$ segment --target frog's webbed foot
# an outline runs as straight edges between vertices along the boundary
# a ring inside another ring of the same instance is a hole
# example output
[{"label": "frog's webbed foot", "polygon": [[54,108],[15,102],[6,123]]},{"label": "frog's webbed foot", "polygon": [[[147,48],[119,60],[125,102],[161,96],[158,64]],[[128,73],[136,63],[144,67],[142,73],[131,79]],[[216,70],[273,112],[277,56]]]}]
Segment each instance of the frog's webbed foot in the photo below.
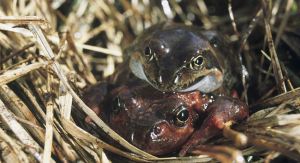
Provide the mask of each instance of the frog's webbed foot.
[{"label": "frog's webbed foot", "polygon": [[241,151],[238,150],[227,146],[214,146],[202,145],[198,145],[197,147],[196,145],[190,153],[196,155],[204,154],[216,159],[221,162],[228,162],[243,163],[245,162],[244,158],[241,152]]},{"label": "frog's webbed foot", "polygon": [[249,113],[248,108],[245,104],[237,99],[232,98],[223,96],[222,97],[218,97],[214,102],[209,105],[207,109],[208,115],[204,121],[199,129],[195,131],[188,141],[186,143],[181,150],[179,154],[180,156],[184,156],[188,151],[198,144],[202,143],[214,136],[215,136],[221,132],[224,127],[226,122],[231,121],[235,122],[243,119],[247,117]]}]

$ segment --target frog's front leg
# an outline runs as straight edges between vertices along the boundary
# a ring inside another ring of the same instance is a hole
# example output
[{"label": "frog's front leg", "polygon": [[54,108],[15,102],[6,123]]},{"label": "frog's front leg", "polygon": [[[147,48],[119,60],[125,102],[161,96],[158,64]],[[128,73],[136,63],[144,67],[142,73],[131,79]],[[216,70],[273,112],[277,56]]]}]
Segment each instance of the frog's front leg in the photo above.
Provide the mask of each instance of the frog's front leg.
[{"label": "frog's front leg", "polygon": [[[96,83],[98,84],[88,87],[84,92],[82,98],[86,105],[90,107],[97,115],[100,115],[101,110],[99,107],[100,104],[104,99],[108,92],[108,83]],[[92,120],[91,119],[88,115],[85,119],[86,124],[87,123],[91,123]]]},{"label": "frog's front leg", "polygon": [[187,142],[182,148],[179,154],[180,156],[184,156],[189,150],[198,144],[205,142],[205,141],[214,136],[215,136],[221,132],[224,127],[225,123],[229,121],[233,121],[236,122],[245,119],[248,115],[249,114],[248,107],[242,102],[238,99],[222,96],[217,98],[214,102],[209,105],[207,109],[208,114],[201,126],[198,130],[193,133],[193,134]]}]

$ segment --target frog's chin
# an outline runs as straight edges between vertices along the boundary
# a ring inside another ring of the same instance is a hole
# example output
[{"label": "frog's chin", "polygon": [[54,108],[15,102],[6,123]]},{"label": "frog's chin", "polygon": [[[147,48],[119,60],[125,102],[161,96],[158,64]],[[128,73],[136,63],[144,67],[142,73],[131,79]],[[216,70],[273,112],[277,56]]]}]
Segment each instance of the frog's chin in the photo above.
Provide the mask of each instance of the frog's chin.
[{"label": "frog's chin", "polygon": [[219,88],[220,88],[223,82],[223,77],[216,77],[218,76],[211,74],[213,75],[208,75],[206,76],[202,79],[196,83],[189,87],[185,89],[178,91],[181,92],[187,92],[191,91],[198,90],[201,92],[205,93],[209,93],[214,91]]}]

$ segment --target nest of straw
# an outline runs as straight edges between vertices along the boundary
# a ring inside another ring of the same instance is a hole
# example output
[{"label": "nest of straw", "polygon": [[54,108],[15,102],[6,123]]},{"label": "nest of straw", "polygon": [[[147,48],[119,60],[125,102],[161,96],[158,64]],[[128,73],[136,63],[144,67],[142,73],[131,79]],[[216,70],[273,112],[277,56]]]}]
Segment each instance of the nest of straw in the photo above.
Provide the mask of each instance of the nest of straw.
[{"label": "nest of straw", "polygon": [[[197,25],[207,29],[214,29],[222,31],[231,41],[233,46],[242,57],[244,66],[248,71],[248,79],[244,81],[244,86],[242,99],[249,104],[251,115],[248,120],[232,129],[227,126],[222,133],[226,138],[220,138],[224,145],[232,146],[232,142],[227,139],[233,139],[242,147],[229,151],[233,157],[237,156],[233,153],[237,151],[248,161],[268,162],[272,160],[300,160],[300,127],[299,100],[300,88],[299,68],[300,54],[299,12],[300,2],[292,0],[283,1],[275,0],[221,1],[217,0],[203,1],[177,1],[173,0],[151,1],[146,0],[140,1],[110,0],[99,1],[93,0],[86,0],[68,1],[64,0],[46,1],[24,0],[1,0],[0,5],[0,123],[0,162],[72,162],[76,161],[91,162],[104,162],[112,160],[135,162],[151,162],[155,161],[174,162],[201,162],[214,161],[211,157],[204,155],[188,157],[155,157],[136,148],[117,135],[86,106],[80,97],[83,88],[102,80],[114,72],[116,65],[122,62],[122,50],[132,42],[134,38],[146,28],[159,22],[168,21],[180,22],[189,25]],[[105,133],[120,145],[110,144],[92,134],[85,131],[74,122],[79,117],[84,117],[89,115],[95,123],[97,132]]]}]

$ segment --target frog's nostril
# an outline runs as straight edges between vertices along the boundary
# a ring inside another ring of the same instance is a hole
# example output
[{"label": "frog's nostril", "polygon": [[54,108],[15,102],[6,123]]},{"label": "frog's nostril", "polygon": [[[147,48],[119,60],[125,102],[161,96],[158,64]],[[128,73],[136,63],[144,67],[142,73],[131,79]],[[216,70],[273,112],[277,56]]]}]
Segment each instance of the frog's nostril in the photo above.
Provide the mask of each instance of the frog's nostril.
[{"label": "frog's nostril", "polygon": [[162,73],[158,73],[160,74],[157,79],[158,84],[163,85],[163,84],[167,84],[170,78],[166,72],[160,72]]},{"label": "frog's nostril", "polygon": [[158,81],[161,85],[162,81],[162,77],[161,74],[158,78]]},{"label": "frog's nostril", "polygon": [[163,129],[158,123],[157,125],[153,126],[149,133],[149,135],[148,135],[151,141],[160,139],[162,135]]},{"label": "frog's nostril", "polygon": [[179,81],[179,76],[177,74],[174,80],[174,84],[177,84]]}]

